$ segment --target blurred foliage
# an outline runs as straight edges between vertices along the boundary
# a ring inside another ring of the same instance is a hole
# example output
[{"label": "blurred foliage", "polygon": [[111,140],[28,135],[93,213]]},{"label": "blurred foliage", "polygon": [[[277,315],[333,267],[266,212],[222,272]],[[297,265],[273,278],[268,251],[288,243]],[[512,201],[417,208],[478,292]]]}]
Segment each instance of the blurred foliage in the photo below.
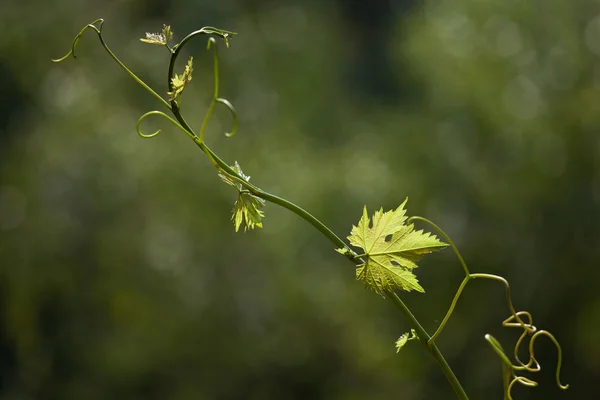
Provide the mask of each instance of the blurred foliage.
[{"label": "blurred foliage", "polygon": [[[343,236],[360,216],[361,207],[391,209],[410,197],[410,214],[427,216],[445,229],[459,245],[472,271],[502,274],[512,283],[516,308],[532,311],[537,327],[553,331],[565,352],[564,379],[572,388],[562,393],[553,384],[556,353],[551,343],[540,344],[536,352],[544,369],[538,389],[516,388],[516,399],[586,398],[597,389],[600,366],[600,297],[598,293],[600,249],[600,6],[596,0],[511,0],[333,1],[323,2],[240,0],[163,2],[138,0],[103,2],[60,0],[53,2],[8,0],[0,3],[0,201],[0,399],[408,399],[452,398],[451,389],[425,350],[412,342],[396,355],[394,341],[410,327],[387,302],[356,282],[354,270],[311,225],[282,209],[267,204],[263,229],[236,234],[229,219],[235,196],[189,139],[161,120],[145,121],[146,130],[164,128],[163,134],[148,142],[134,133],[138,116],[161,105],[121,71],[104,52],[93,33],[83,36],[77,59],[56,65],[48,60],[64,54],[81,27],[99,17],[105,18],[104,34],[109,45],[140,77],[166,96],[166,55],[162,48],[141,44],[139,38],[170,23],[176,39],[207,24],[240,33],[221,54],[221,95],[233,101],[240,115],[240,132],[232,140],[220,135],[230,122],[227,110],[217,110],[206,140],[228,162],[238,161],[259,186],[300,204]],[[500,327],[508,314],[501,287],[491,282],[472,282],[438,343],[472,398],[501,398],[501,364],[482,337],[489,332],[504,343],[511,343],[517,335]],[[402,295],[430,332],[440,322],[463,275],[449,250],[426,259],[417,274],[427,293]],[[184,115],[197,128],[211,96],[211,57],[200,39],[181,60],[194,56],[194,80],[185,92]]]}]

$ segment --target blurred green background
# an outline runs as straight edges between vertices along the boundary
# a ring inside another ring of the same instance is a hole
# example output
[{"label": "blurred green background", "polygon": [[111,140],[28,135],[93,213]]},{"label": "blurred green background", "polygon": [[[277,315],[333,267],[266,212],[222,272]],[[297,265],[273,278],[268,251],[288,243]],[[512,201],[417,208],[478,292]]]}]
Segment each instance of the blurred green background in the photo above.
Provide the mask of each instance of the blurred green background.
[{"label": "blurred green background", "polygon": [[[515,388],[515,399],[591,399],[600,391],[600,228],[600,3],[594,0],[246,1],[29,1],[3,0],[0,10],[0,399],[452,399],[453,393],[435,362],[416,341],[396,355],[393,342],[410,327],[393,306],[355,281],[353,267],[309,224],[276,205],[267,205],[263,229],[236,234],[229,218],[236,191],[221,183],[209,161],[184,135],[159,118],[146,120],[144,130],[164,129],[154,140],[140,140],[134,129],[139,115],[162,106],[110,60],[91,31],[79,42],[78,59],[52,65],[50,58],[64,55],[80,28],[99,17],[105,18],[104,37],[115,53],[158,92],[166,95],[167,52],[137,39],[170,23],[177,39],[205,24],[239,32],[227,50],[221,45],[221,93],[239,109],[240,132],[231,140],[221,134],[231,126],[227,110],[219,108],[209,127],[207,143],[230,164],[237,160],[258,186],[302,205],[344,238],[361,215],[362,206],[393,208],[409,196],[408,213],[432,219],[452,235],[473,272],[499,273],[511,281],[516,308],[532,311],[537,328],[553,331],[564,349],[563,381],[572,385],[563,393],[554,384],[556,352],[550,341],[540,340],[537,349],[543,368],[538,389]],[[489,332],[509,348],[519,332],[500,327],[508,313],[501,285],[475,280],[467,289],[438,343],[472,399],[502,399],[500,363],[483,338]],[[426,258],[416,274],[428,293],[401,295],[431,333],[444,315],[463,274],[449,249]],[[202,39],[189,44],[178,68],[193,54],[194,79],[184,95],[183,111],[193,126],[198,128],[212,92],[211,58]]]}]

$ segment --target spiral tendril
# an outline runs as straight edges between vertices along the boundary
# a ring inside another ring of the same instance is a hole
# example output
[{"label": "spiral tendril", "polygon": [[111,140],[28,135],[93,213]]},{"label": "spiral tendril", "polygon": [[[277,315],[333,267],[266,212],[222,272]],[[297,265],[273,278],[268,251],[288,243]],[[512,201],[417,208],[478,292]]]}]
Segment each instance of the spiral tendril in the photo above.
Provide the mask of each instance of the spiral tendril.
[{"label": "spiral tendril", "polygon": [[[497,340],[492,336],[488,334],[485,337],[492,348],[499,356],[503,362],[504,366],[508,367],[509,373],[507,379],[513,378],[505,387],[507,398],[512,400],[511,391],[516,382],[525,386],[534,387],[538,385],[536,381],[517,374],[515,371],[522,371],[534,373],[541,371],[541,367],[535,356],[534,345],[536,339],[540,336],[547,336],[553,342],[557,349],[558,354],[558,358],[556,370],[556,379],[557,385],[561,390],[565,390],[569,388],[568,384],[562,384],[560,378],[560,372],[562,364],[562,350],[560,345],[553,335],[549,331],[541,330],[532,335],[528,346],[529,360],[526,365],[515,356],[518,364],[513,364],[505,353]],[[501,324],[506,327],[519,327],[519,325],[509,323],[513,316],[511,316]],[[515,355],[523,339],[528,334],[525,330],[515,346]],[[529,312],[518,312],[522,315],[527,315],[531,318]],[[535,330],[535,328],[531,323],[530,318],[528,326]]]},{"label": "spiral tendril", "polygon": [[[541,371],[541,366],[535,357],[534,346],[535,340],[540,336],[547,336],[556,346],[558,353],[558,358],[556,372],[556,381],[559,388],[563,390],[568,389],[569,385],[563,385],[560,380],[560,372],[562,364],[562,350],[560,344],[550,332],[543,330],[538,331],[534,325],[531,314],[526,311],[515,311],[511,298],[510,285],[506,279],[496,275],[480,273],[470,273],[462,256],[450,238],[442,229],[432,222],[422,217],[410,217],[407,222],[422,221],[429,224],[441,234],[450,244],[466,275],[455,295],[448,311],[438,328],[428,341],[428,345],[432,346],[435,340],[441,333],[453,312],[460,296],[470,279],[486,279],[498,281],[504,285],[507,304],[511,315],[501,323],[503,327],[522,328],[523,332],[515,344],[513,354],[516,364],[512,363],[497,340],[489,334],[485,335],[485,339],[500,358],[506,370],[504,387],[506,398],[512,400],[511,391],[516,383],[531,387],[538,386],[537,382],[523,376],[516,375],[515,371],[523,371],[532,373]],[[527,336],[531,336],[528,348],[529,360],[525,364],[519,357],[519,349]]]},{"label": "spiral tendril", "polygon": [[160,129],[150,134],[144,134],[141,130],[140,126],[143,120],[150,116],[155,115],[162,117],[166,119],[177,127],[185,133],[192,139],[196,138],[193,133],[189,132],[180,124],[174,119],[169,116],[163,112],[159,111],[151,111],[142,115],[138,120],[136,126],[136,130],[139,136],[143,138],[152,138],[156,136],[161,133]]}]

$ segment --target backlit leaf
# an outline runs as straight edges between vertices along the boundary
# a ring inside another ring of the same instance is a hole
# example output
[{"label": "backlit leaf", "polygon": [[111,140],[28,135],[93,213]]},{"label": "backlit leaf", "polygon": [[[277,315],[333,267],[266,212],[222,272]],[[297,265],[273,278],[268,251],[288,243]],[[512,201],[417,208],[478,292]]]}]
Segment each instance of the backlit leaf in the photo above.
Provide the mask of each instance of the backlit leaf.
[{"label": "backlit leaf", "polygon": [[[261,209],[265,205],[265,201],[261,198],[255,196],[246,190],[241,183],[236,181],[232,178],[221,171],[219,175],[224,182],[235,187],[238,191],[238,197],[234,205],[232,212],[232,218],[236,232],[239,230],[240,226],[244,223],[244,230],[257,228],[262,228],[262,218],[265,216]],[[245,175],[237,162],[236,161],[232,169],[235,171],[246,181],[250,181],[250,176]]]},{"label": "backlit leaf", "polygon": [[401,350],[408,341],[413,340],[418,338],[418,337],[414,329],[411,329],[411,333],[407,332],[401,335],[398,339],[395,344],[397,354],[400,350]]},{"label": "backlit leaf", "polygon": [[171,29],[169,25],[163,25],[162,33],[151,33],[147,32],[145,38],[139,39],[143,42],[152,44],[167,45],[169,41],[170,41],[172,37],[172,33]]},{"label": "backlit leaf", "polygon": [[[378,293],[398,288],[405,291],[415,290],[420,292],[424,292],[412,270],[417,267],[416,262],[426,254],[447,246],[435,236],[420,230],[415,232],[413,224],[406,225],[405,206],[406,200],[397,209],[385,212],[381,209],[370,218],[365,207],[361,218],[357,226],[353,226],[349,240],[352,245],[363,249],[363,257],[366,261],[357,267],[356,274],[357,279],[361,281]],[[345,252],[345,249],[339,249],[338,252]]]},{"label": "backlit leaf", "polygon": [[173,90],[168,92],[169,96],[169,100],[173,101],[182,93],[188,83],[192,81],[193,63],[193,57],[190,57],[186,66],[183,74],[179,75],[177,74],[171,79]]}]

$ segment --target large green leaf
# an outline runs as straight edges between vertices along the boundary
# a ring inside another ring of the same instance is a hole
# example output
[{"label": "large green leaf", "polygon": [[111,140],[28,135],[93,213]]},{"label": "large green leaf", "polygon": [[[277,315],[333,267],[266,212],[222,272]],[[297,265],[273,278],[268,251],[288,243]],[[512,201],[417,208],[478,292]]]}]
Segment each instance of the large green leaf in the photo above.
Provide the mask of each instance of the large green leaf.
[{"label": "large green leaf", "polygon": [[[415,232],[413,224],[406,225],[406,199],[397,209],[385,212],[381,209],[375,212],[371,220],[365,207],[361,218],[357,226],[353,226],[349,240],[352,245],[363,249],[362,258],[367,261],[357,267],[356,277],[378,293],[398,288],[407,291],[415,290],[420,292],[424,292],[412,270],[417,267],[416,262],[426,254],[447,246],[447,244],[440,241],[436,236],[421,230]],[[343,253],[345,249],[337,250]]]}]

